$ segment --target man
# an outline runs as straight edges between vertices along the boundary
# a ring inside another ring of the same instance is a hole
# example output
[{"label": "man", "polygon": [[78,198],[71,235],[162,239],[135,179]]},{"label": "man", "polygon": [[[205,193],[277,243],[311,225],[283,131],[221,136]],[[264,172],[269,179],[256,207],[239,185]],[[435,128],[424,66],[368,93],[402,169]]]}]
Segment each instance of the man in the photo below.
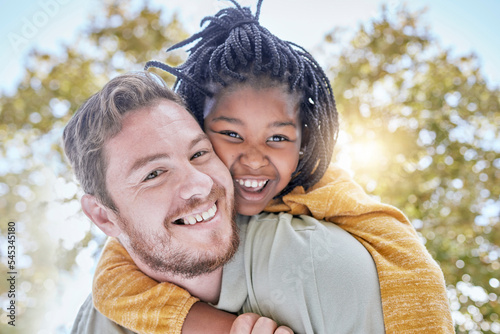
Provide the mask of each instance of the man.
[{"label": "man", "polygon": [[[147,72],[120,76],[112,80],[98,93],[90,98],[77,112],[64,131],[65,151],[85,192],[81,200],[83,211],[104,233],[119,240],[139,268],[157,281],[175,283],[203,301],[229,311],[251,311],[275,317],[279,323],[291,323],[297,332],[384,332],[377,276],[373,262],[365,249],[344,231],[332,224],[322,224],[312,218],[293,218],[289,215],[264,214],[252,218],[240,217],[239,222],[243,243],[233,261],[228,262],[238,250],[238,232],[233,219],[233,184],[230,174],[215,154],[209,141],[195,120],[184,108],[181,100],[158,78]],[[111,332],[118,333],[127,331],[106,319],[93,309],[91,300],[86,300],[73,329],[73,333]],[[261,333],[288,330],[257,316],[234,325],[233,332],[257,332]],[[235,317],[230,316],[220,324],[209,323],[210,329],[216,332],[227,331]],[[275,242],[274,236],[293,233],[293,245]],[[287,319],[290,314],[298,315],[296,319]]]}]

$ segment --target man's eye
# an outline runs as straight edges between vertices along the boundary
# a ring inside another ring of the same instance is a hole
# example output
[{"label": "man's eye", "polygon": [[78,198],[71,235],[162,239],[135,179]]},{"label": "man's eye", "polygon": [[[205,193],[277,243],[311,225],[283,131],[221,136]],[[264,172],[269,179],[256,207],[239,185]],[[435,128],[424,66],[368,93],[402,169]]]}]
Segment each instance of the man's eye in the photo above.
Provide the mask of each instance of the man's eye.
[{"label": "man's eye", "polygon": [[287,141],[289,139],[285,137],[280,135],[275,135],[271,136],[268,140],[268,141],[275,142]]},{"label": "man's eye", "polygon": [[147,181],[155,178],[159,176],[165,172],[165,171],[160,170],[157,170],[153,171],[147,175],[147,177],[143,180],[146,181]]},{"label": "man's eye", "polygon": [[208,151],[198,151],[200,152],[196,152],[192,157],[191,160],[198,158],[208,153]]},{"label": "man's eye", "polygon": [[242,139],[240,135],[238,133],[231,131],[222,131],[218,133],[234,138],[241,139]]}]

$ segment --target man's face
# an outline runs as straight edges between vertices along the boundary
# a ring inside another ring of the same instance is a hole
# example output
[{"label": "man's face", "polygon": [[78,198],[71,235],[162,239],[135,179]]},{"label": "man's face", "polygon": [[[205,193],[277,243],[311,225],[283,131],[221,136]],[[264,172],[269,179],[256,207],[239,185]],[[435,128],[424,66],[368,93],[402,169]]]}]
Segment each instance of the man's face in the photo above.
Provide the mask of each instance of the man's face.
[{"label": "man's face", "polygon": [[212,271],[229,260],[237,248],[238,238],[233,216],[233,183],[228,170],[215,154],[210,142],[192,116],[182,107],[171,101],[161,100],[155,105],[129,113],[124,117],[122,130],[105,145],[105,155],[107,159],[106,186],[118,209],[116,220],[121,232],[118,237],[140,268],[153,270],[157,279],[164,274],[174,274],[191,277]]}]

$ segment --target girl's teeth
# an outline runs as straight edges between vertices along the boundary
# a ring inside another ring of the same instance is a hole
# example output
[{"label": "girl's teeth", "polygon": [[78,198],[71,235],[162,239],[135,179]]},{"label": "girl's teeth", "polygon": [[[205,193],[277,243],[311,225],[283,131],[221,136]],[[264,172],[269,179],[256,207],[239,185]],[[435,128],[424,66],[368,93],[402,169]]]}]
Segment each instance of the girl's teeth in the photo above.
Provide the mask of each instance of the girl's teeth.
[{"label": "girl's teeth", "polygon": [[264,186],[267,182],[269,180],[261,181],[251,180],[247,180],[237,179],[236,182],[242,186],[249,188],[260,188]]},{"label": "girl's teeth", "polygon": [[192,216],[190,216],[186,218],[188,224],[192,225],[196,223],[196,218]]}]

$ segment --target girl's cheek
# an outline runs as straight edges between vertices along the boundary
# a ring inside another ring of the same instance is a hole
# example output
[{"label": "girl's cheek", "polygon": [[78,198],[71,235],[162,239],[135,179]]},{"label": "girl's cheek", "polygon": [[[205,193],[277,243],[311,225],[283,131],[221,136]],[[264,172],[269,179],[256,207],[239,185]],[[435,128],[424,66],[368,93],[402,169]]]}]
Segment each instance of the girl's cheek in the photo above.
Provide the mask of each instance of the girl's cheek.
[{"label": "girl's cheek", "polygon": [[225,166],[229,168],[232,163],[232,161],[234,161],[235,154],[233,149],[229,145],[225,145],[217,143],[217,144],[213,143],[213,146],[216,153]]}]

